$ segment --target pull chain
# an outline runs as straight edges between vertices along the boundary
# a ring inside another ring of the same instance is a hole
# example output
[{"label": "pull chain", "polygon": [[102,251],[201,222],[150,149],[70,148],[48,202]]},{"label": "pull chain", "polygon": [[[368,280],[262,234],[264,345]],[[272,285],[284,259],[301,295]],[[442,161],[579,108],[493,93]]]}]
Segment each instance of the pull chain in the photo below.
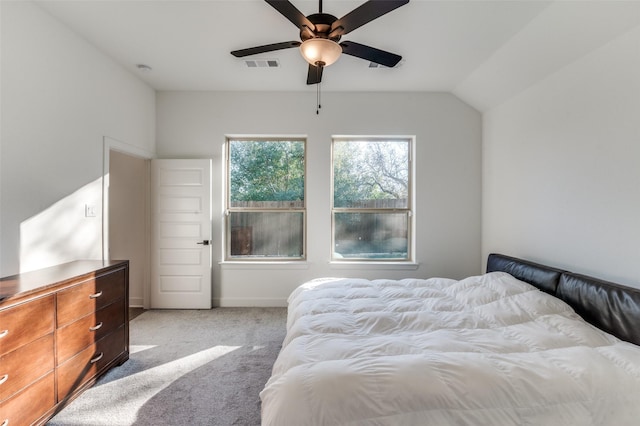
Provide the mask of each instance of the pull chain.
[{"label": "pull chain", "polygon": [[316,114],[319,115],[319,111],[321,107],[321,81],[318,80],[320,80],[321,66],[317,66],[316,68],[317,76],[318,83],[316,84],[317,92],[317,105]]}]

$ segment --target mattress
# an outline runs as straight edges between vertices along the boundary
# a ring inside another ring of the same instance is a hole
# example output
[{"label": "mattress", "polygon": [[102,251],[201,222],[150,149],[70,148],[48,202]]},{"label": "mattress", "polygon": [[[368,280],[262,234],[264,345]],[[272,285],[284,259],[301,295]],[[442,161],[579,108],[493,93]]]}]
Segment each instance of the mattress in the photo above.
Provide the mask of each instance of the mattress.
[{"label": "mattress", "polygon": [[636,425],[640,416],[640,347],[620,340],[586,323],[564,302],[501,271],[459,280],[439,278],[398,280],[318,279],[301,285],[289,297],[287,333],[270,378],[261,393],[263,425],[592,425]]}]

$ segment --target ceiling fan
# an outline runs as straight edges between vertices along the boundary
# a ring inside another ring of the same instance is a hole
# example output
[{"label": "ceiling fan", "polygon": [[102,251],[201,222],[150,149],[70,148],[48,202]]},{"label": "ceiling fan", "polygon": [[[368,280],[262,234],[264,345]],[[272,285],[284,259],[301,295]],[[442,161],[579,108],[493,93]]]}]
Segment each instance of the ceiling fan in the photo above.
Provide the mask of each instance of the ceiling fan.
[{"label": "ceiling fan", "polygon": [[395,9],[409,2],[409,0],[369,0],[339,19],[322,11],[322,0],[319,0],[319,12],[305,17],[289,0],[264,0],[300,29],[300,41],[291,41],[276,43],[238,50],[230,52],[236,57],[242,57],[295,47],[299,47],[304,58],[309,64],[307,78],[307,84],[317,84],[321,82],[323,68],[335,62],[343,53],[388,67],[393,67],[399,63],[402,57],[398,55],[358,43],[350,41],[339,42],[342,36]]}]

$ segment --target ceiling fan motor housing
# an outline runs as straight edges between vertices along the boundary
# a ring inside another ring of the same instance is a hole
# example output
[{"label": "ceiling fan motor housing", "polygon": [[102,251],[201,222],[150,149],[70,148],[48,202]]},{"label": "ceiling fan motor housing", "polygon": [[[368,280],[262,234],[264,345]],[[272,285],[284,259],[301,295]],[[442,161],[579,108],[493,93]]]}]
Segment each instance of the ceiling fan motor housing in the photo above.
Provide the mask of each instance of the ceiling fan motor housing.
[{"label": "ceiling fan motor housing", "polygon": [[330,37],[331,27],[334,22],[338,20],[338,18],[330,14],[322,13],[308,15],[307,18],[315,27],[315,31],[308,29],[305,27],[301,28],[300,37],[303,42],[312,38],[325,38],[337,42],[341,39],[341,35],[337,34]]}]

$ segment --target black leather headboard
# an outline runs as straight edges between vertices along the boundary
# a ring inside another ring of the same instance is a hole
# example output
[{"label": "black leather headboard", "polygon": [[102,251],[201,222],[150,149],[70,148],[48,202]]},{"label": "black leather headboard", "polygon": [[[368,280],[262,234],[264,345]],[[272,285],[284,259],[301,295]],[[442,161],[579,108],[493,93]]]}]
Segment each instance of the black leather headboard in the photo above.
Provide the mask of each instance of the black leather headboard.
[{"label": "black leather headboard", "polygon": [[528,261],[500,254],[489,254],[486,272],[502,271],[507,273],[563,300],[588,322],[601,329],[623,340],[640,345],[640,289],[633,288],[587,276],[581,275]]},{"label": "black leather headboard", "polygon": [[568,304],[587,321],[599,328],[624,340],[640,345],[640,290],[582,275],[567,272],[562,274],[556,295]]},{"label": "black leather headboard", "polygon": [[542,290],[550,294],[555,295],[561,274],[565,271],[558,269],[549,267],[532,262],[500,254],[490,254],[488,258],[487,267],[487,272],[501,271],[506,272],[518,279],[533,285]]}]

